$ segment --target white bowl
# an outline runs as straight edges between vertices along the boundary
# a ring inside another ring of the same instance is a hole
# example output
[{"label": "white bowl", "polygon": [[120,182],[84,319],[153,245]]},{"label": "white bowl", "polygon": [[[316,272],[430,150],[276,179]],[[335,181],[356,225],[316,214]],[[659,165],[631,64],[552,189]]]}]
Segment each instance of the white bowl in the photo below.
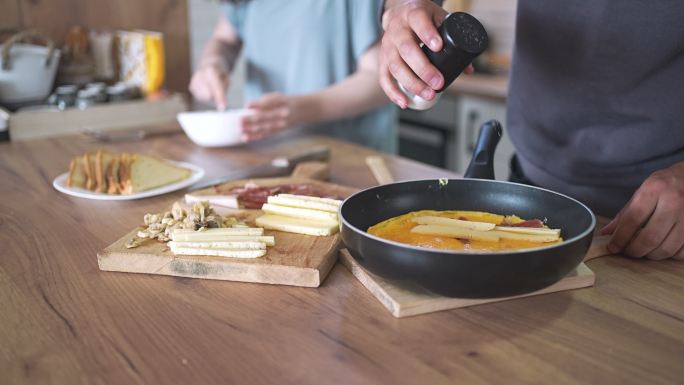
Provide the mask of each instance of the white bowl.
[{"label": "white bowl", "polygon": [[219,112],[215,111],[181,112],[176,116],[185,133],[196,145],[207,147],[214,147],[233,146],[243,143],[241,125],[241,118],[252,113],[254,110],[246,109],[236,109]]}]

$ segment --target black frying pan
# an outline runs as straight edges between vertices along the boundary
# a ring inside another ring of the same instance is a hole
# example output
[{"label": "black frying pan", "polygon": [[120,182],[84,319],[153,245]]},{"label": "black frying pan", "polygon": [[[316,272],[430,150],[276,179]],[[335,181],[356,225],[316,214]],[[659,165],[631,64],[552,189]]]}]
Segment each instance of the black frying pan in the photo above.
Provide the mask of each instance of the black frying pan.
[{"label": "black frying pan", "polygon": [[[465,179],[451,179],[445,184],[437,180],[420,180],[392,183],[363,190],[346,199],[340,209],[342,239],[351,254],[367,271],[391,280],[411,282],[440,295],[467,298],[483,298],[511,296],[535,291],[551,285],[564,277],[581,262],[590,245],[596,220],[590,209],[575,199],[549,190],[520,184],[493,180],[493,154],[502,132],[501,125],[496,121],[489,121],[481,127],[477,145]],[[544,247],[507,252],[487,253],[465,253],[416,247],[376,237],[365,232],[369,227],[387,219],[413,211],[426,209],[437,210],[466,210],[483,211],[506,215],[514,214],[527,219],[546,219],[549,228],[561,228],[562,243]]]}]

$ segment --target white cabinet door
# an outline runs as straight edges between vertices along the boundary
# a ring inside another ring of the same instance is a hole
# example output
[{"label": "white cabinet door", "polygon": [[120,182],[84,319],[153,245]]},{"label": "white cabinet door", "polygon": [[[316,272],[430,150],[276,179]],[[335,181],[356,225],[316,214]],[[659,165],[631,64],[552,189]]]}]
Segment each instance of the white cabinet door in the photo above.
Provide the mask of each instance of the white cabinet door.
[{"label": "white cabinet door", "polygon": [[504,131],[495,153],[494,162],[495,176],[497,180],[507,180],[509,175],[509,162],[514,150],[507,133],[505,125],[506,117],[506,108],[505,101],[500,101],[470,96],[458,96],[459,103],[458,124],[455,146],[456,147],[455,156],[450,163],[450,167],[461,173],[465,172],[469,164],[479,131],[480,125],[491,119],[495,119],[502,123]]}]

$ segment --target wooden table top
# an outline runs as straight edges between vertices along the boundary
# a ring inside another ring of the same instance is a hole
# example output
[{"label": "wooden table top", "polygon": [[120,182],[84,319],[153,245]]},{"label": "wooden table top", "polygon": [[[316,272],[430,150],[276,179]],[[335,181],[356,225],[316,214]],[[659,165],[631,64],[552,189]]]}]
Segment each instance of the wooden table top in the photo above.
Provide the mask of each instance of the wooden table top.
[{"label": "wooden table top", "polygon": [[[344,267],[337,265],[320,288],[314,289],[98,271],[96,253],[139,223],[144,213],[165,210],[182,192],[138,201],[108,202],[77,199],[56,192],[50,182],[66,169],[70,157],[102,145],[84,137],[64,137],[30,142],[0,144],[0,332],[0,376],[2,384],[200,383],[231,384],[344,384],[551,383],[558,384],[589,383],[651,384],[680,383],[684,377],[684,262],[638,261],[620,257],[605,257],[587,263],[597,276],[596,287],[395,320]],[[204,149],[193,145],[181,134],[102,146],[116,151],[139,151],[194,163],[206,168],[208,178],[323,142],[332,148],[331,181],[361,188],[375,183],[363,160],[370,150],[329,139],[307,137],[288,142],[274,141],[233,149]],[[396,157],[386,157],[396,179],[446,176],[447,172]]]}]

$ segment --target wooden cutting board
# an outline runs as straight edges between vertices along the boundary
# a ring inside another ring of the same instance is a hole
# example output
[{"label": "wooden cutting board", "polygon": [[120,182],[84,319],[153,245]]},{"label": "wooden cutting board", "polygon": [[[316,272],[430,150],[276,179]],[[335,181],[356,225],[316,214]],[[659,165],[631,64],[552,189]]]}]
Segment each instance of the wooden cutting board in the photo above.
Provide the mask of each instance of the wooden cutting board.
[{"label": "wooden cutting board", "polygon": [[549,293],[592,286],[596,280],[594,274],[583,262],[563,279],[550,287],[531,293],[518,296],[487,299],[470,299],[443,297],[429,292],[419,287],[414,287],[410,289],[404,288],[365,270],[358,264],[346,249],[341,249],[340,254],[340,261],[381,303],[393,316],[398,318],[419,315],[439,311],[459,308]]},{"label": "wooden cutting board", "polygon": [[[134,229],[97,254],[99,268],[104,271],[156,274],[173,276],[312,287],[316,287],[320,285],[336,261],[341,241],[340,235],[319,237],[266,230],[265,235],[275,235],[275,246],[269,247],[267,253],[264,257],[253,259],[245,259],[205,256],[191,256],[173,255],[163,243],[151,240],[134,249],[126,249],[125,244],[134,236],[138,229]],[[249,182],[264,186],[305,183],[309,184],[331,196],[345,198],[357,189],[302,177],[287,177],[234,181],[220,186],[221,190],[241,186]],[[246,220],[248,224],[254,226],[254,219],[261,214],[261,210],[238,210],[224,209],[214,206],[217,212],[223,215],[234,215]],[[193,194],[212,194],[216,191],[213,187]],[[158,211],[168,211],[171,207],[163,207]]]}]

